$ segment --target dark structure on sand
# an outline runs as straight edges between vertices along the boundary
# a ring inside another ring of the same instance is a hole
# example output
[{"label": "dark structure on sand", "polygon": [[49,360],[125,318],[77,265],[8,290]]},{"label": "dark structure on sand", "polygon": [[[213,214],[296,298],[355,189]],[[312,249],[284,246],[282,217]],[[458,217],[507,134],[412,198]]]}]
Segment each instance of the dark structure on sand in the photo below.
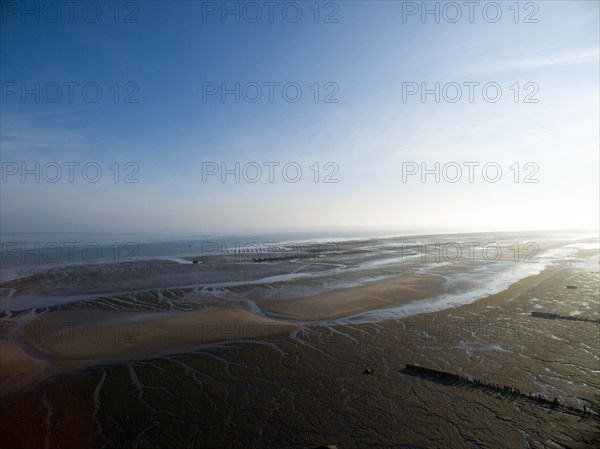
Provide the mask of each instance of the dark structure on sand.
[{"label": "dark structure on sand", "polygon": [[574,316],[562,315],[554,313],[538,312],[532,311],[531,316],[539,318],[550,319],[561,319],[575,321],[587,322],[596,323],[600,323],[600,319],[596,319]]},{"label": "dark structure on sand", "polygon": [[498,398],[505,399],[512,401],[523,401],[533,405],[560,412],[576,415],[585,418],[600,419],[600,416],[593,410],[585,408],[583,410],[575,407],[563,405],[559,403],[557,397],[551,400],[535,394],[522,392],[517,388],[495,384],[482,382],[476,379],[470,379],[454,374],[413,365],[407,364],[401,373],[417,377],[443,385],[476,389],[488,394],[495,394]]}]

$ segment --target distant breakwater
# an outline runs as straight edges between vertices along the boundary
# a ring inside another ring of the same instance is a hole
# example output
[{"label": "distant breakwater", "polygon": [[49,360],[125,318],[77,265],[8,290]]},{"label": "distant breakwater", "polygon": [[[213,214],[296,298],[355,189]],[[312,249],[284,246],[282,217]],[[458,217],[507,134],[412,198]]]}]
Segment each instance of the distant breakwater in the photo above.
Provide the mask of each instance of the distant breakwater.
[{"label": "distant breakwater", "polygon": [[596,323],[600,323],[600,319],[596,319],[574,316],[562,315],[554,313],[538,312],[532,311],[531,316],[539,318],[550,319],[561,319],[575,321],[587,322]]},{"label": "distant breakwater", "polygon": [[517,388],[489,383],[483,382],[476,379],[470,379],[454,374],[413,365],[407,363],[405,367],[400,373],[417,377],[443,385],[469,388],[474,389],[490,394],[495,393],[501,398],[512,401],[521,401],[551,410],[574,415],[586,418],[600,419],[600,415],[596,411],[586,408],[582,409],[575,407],[560,404],[557,398],[550,400],[535,394],[522,392]]}]

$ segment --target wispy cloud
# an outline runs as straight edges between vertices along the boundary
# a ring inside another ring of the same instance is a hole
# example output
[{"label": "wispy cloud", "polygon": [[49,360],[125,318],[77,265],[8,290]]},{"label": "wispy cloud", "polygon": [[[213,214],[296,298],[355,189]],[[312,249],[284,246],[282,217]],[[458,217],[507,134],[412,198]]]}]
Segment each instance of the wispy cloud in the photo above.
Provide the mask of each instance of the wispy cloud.
[{"label": "wispy cloud", "polygon": [[593,62],[597,63],[600,59],[600,47],[570,51],[544,55],[534,58],[499,61],[482,62],[472,65],[466,67],[466,74],[497,72],[502,72],[528,70],[538,68],[573,65]]},{"label": "wispy cloud", "polygon": [[0,120],[2,131],[0,141],[4,158],[18,156],[23,157],[32,156],[52,150],[62,152],[77,153],[89,149],[85,137],[81,132],[66,125],[56,126],[45,126],[38,124],[36,118],[17,115],[5,115]]}]

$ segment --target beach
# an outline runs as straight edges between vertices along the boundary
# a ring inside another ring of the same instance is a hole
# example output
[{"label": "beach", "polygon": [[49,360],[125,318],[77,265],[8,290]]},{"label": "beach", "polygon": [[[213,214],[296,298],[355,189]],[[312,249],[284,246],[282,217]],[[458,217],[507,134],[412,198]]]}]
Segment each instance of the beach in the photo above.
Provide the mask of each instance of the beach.
[{"label": "beach", "polygon": [[[408,363],[538,394],[579,411],[598,407],[600,346],[598,323],[534,317],[531,312],[547,312],[566,316],[598,318],[598,253],[596,249],[569,248],[561,241],[543,243],[553,257],[521,271],[521,277],[513,277],[514,265],[487,270],[482,263],[423,263],[421,258],[408,258],[400,263],[389,257],[396,250],[357,254],[357,243],[329,258],[330,268],[314,267],[315,277],[289,276],[272,281],[191,287],[186,285],[165,289],[95,297],[37,300],[39,308],[2,312],[2,432],[11,447],[159,447],[225,447],[312,447],[327,443],[342,447],[466,447],[472,443],[492,449],[502,437],[503,447],[592,447],[598,438],[596,418],[586,418],[465,388],[443,385],[401,373]],[[33,422],[43,422],[42,429],[27,433]],[[487,287],[497,289],[484,294],[478,279]],[[47,291],[63,292],[49,284]],[[76,427],[90,432],[63,430]]]}]

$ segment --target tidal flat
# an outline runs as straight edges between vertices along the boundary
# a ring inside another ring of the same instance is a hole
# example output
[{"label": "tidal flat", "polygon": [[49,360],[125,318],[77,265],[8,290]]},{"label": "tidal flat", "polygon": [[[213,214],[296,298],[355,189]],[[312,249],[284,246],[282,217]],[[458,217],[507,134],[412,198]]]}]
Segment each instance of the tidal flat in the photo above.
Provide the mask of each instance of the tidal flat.
[{"label": "tidal flat", "polygon": [[[453,448],[474,447],[489,448],[556,447],[586,448],[599,444],[600,326],[595,322],[539,318],[532,311],[599,319],[599,287],[597,235],[497,233],[352,240],[324,246],[306,244],[303,252],[280,245],[277,255],[227,258],[220,255],[187,257],[180,260],[152,259],[110,264],[56,267],[2,283],[1,315],[2,347],[0,427],[8,448],[74,447],[175,448],[251,447],[304,448],[333,444],[340,448],[367,447]],[[446,372],[558,401],[564,408],[553,410],[477,389],[431,382],[402,372],[407,364]],[[568,408],[589,411],[586,417],[564,411]]]}]

